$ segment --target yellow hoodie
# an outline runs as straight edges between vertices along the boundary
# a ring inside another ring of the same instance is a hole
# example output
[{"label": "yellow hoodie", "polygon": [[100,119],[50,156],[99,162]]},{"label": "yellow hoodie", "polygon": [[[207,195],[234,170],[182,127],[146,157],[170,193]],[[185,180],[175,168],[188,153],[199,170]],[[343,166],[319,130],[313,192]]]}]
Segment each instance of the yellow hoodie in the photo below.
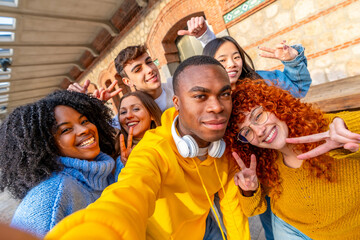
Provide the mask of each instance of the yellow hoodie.
[{"label": "yellow hoodie", "polygon": [[[174,108],[170,108],[162,115],[162,126],[147,132],[144,137],[133,150],[126,166],[119,175],[118,182],[105,189],[101,197],[87,208],[67,217],[62,221],[47,235],[45,239],[152,239],[160,240],[164,239],[195,240],[203,239],[206,225],[206,218],[209,213],[210,205],[195,166],[195,162],[212,202],[215,192],[219,193],[221,209],[228,239],[250,239],[248,221],[241,209],[239,199],[240,194],[238,188],[234,183],[233,176],[238,171],[234,161],[229,161],[224,157],[217,159],[210,157],[203,161],[196,158],[183,158],[178,152],[171,134],[171,125],[177,113]],[[225,195],[221,186],[224,185]]]}]

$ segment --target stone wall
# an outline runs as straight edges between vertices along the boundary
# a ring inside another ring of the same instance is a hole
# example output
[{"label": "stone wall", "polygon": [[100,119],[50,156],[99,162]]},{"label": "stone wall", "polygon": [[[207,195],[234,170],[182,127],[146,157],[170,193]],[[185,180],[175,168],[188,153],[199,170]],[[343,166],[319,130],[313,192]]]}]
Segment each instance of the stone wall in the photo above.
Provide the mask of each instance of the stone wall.
[{"label": "stone wall", "polygon": [[[245,1],[212,0],[202,5],[205,16],[217,34],[227,32],[239,42],[242,47],[246,50],[253,60],[257,69],[267,70],[282,69],[282,64],[276,60],[262,58],[258,56],[259,51],[256,46],[263,45],[272,47],[284,40],[289,44],[301,43],[306,49],[305,53],[308,59],[308,67],[311,73],[314,85],[360,74],[360,62],[359,58],[360,52],[360,1],[356,0],[277,0],[238,22],[221,23],[222,15],[214,17],[214,12],[225,14]],[[97,84],[100,73],[109,66],[120,50],[130,45],[145,44],[151,36],[155,36],[152,41],[150,52],[154,59],[159,58],[162,80],[166,81],[166,74],[167,60],[160,53],[166,53],[167,47],[162,44],[162,39],[157,39],[159,35],[164,36],[164,31],[158,25],[165,24],[166,29],[172,29],[166,25],[169,19],[174,23],[189,15],[194,7],[189,0],[184,2],[188,2],[185,10],[183,1],[179,12],[176,8],[178,0],[162,0],[154,5],[148,15],[142,17],[135,26],[122,39],[118,44],[95,65],[91,71],[82,78],[80,82],[88,79]],[[168,16],[166,9],[175,13]],[[174,53],[171,48],[169,52]],[[169,48],[175,47],[169,45]]]},{"label": "stone wall", "polygon": [[301,43],[306,49],[305,53],[308,59],[308,65],[313,81],[313,85],[336,80],[357,75],[360,75],[360,5],[360,1],[320,0],[278,0],[228,29],[230,35],[236,39],[244,48],[252,58],[257,69],[269,70],[278,69],[282,69],[282,65],[277,60],[265,59],[258,56],[259,51],[257,45],[263,45],[271,47],[285,39],[290,44]]}]

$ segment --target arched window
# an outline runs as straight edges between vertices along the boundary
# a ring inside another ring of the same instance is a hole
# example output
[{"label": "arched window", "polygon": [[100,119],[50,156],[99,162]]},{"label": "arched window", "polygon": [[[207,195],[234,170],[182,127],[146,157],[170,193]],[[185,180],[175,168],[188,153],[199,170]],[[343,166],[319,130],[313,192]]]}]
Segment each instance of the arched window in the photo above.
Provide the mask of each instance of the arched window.
[{"label": "arched window", "polygon": [[195,37],[187,36],[179,36],[176,40],[175,42],[178,49],[178,51],[179,57],[181,62],[190,57],[196,55],[201,55],[202,53],[203,48],[201,44]]}]

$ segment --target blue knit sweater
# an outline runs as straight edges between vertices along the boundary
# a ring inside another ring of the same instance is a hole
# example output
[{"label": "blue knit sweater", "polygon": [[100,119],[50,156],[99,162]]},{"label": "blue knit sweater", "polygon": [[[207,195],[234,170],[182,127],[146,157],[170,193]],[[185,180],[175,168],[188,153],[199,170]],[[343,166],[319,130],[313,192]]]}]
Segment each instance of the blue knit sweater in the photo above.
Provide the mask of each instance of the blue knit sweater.
[{"label": "blue knit sweater", "polygon": [[[41,238],[61,220],[68,215],[76,211],[86,207],[100,197],[103,190],[115,181],[112,171],[115,165],[115,161],[111,157],[104,153],[100,153],[93,161],[89,161],[66,157],[59,157],[59,161],[64,165],[64,169],[60,172],[55,173],[48,179],[42,182],[29,191],[18,207],[12,220],[11,226],[27,231]],[[116,172],[120,172],[121,169],[116,169]]]}]

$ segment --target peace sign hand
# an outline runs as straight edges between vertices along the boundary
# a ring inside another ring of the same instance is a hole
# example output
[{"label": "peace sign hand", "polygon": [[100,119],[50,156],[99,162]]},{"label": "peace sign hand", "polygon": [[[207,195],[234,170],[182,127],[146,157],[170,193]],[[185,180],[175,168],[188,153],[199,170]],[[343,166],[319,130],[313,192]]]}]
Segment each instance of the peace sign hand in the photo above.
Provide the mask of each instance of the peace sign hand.
[{"label": "peace sign hand", "polygon": [[247,192],[251,191],[251,195],[253,191],[256,191],[259,186],[258,179],[256,173],[256,158],[254,154],[251,155],[251,161],[250,166],[248,169],[237,153],[233,152],[232,154],[235,159],[242,170],[235,174],[234,178],[235,184],[241,188],[244,192],[244,195],[247,196]]},{"label": "peace sign hand", "polygon": [[105,89],[101,87],[99,90],[95,90],[93,94],[93,97],[95,97],[102,101],[106,101],[105,102],[117,95],[122,91],[122,88],[121,88],[114,90],[115,87],[117,83],[117,80],[114,80],[110,86]]},{"label": "peace sign hand", "polygon": [[125,166],[129,156],[134,146],[132,146],[133,132],[133,127],[130,127],[128,135],[127,143],[127,147],[125,146],[125,142],[124,135],[122,134],[120,134],[120,144],[121,156],[121,160],[124,165]]},{"label": "peace sign hand", "polygon": [[259,54],[261,57],[270,58],[276,59],[282,61],[290,61],[297,57],[299,55],[298,54],[297,50],[285,44],[286,42],[285,40],[281,43],[277,45],[276,45],[275,49],[261,46],[259,46],[259,50],[266,51]]},{"label": "peace sign hand", "polygon": [[329,126],[329,130],[325,132],[317,134],[306,136],[294,138],[287,138],[285,142],[295,144],[305,143],[309,143],[323,141],[325,140],[325,143],[305,153],[301,154],[297,156],[298,159],[303,160],[319,156],[330,151],[334,149],[343,147],[343,148],[353,152],[359,151],[360,135],[352,132],[347,129],[345,124],[342,119],[337,117],[333,121]]}]

